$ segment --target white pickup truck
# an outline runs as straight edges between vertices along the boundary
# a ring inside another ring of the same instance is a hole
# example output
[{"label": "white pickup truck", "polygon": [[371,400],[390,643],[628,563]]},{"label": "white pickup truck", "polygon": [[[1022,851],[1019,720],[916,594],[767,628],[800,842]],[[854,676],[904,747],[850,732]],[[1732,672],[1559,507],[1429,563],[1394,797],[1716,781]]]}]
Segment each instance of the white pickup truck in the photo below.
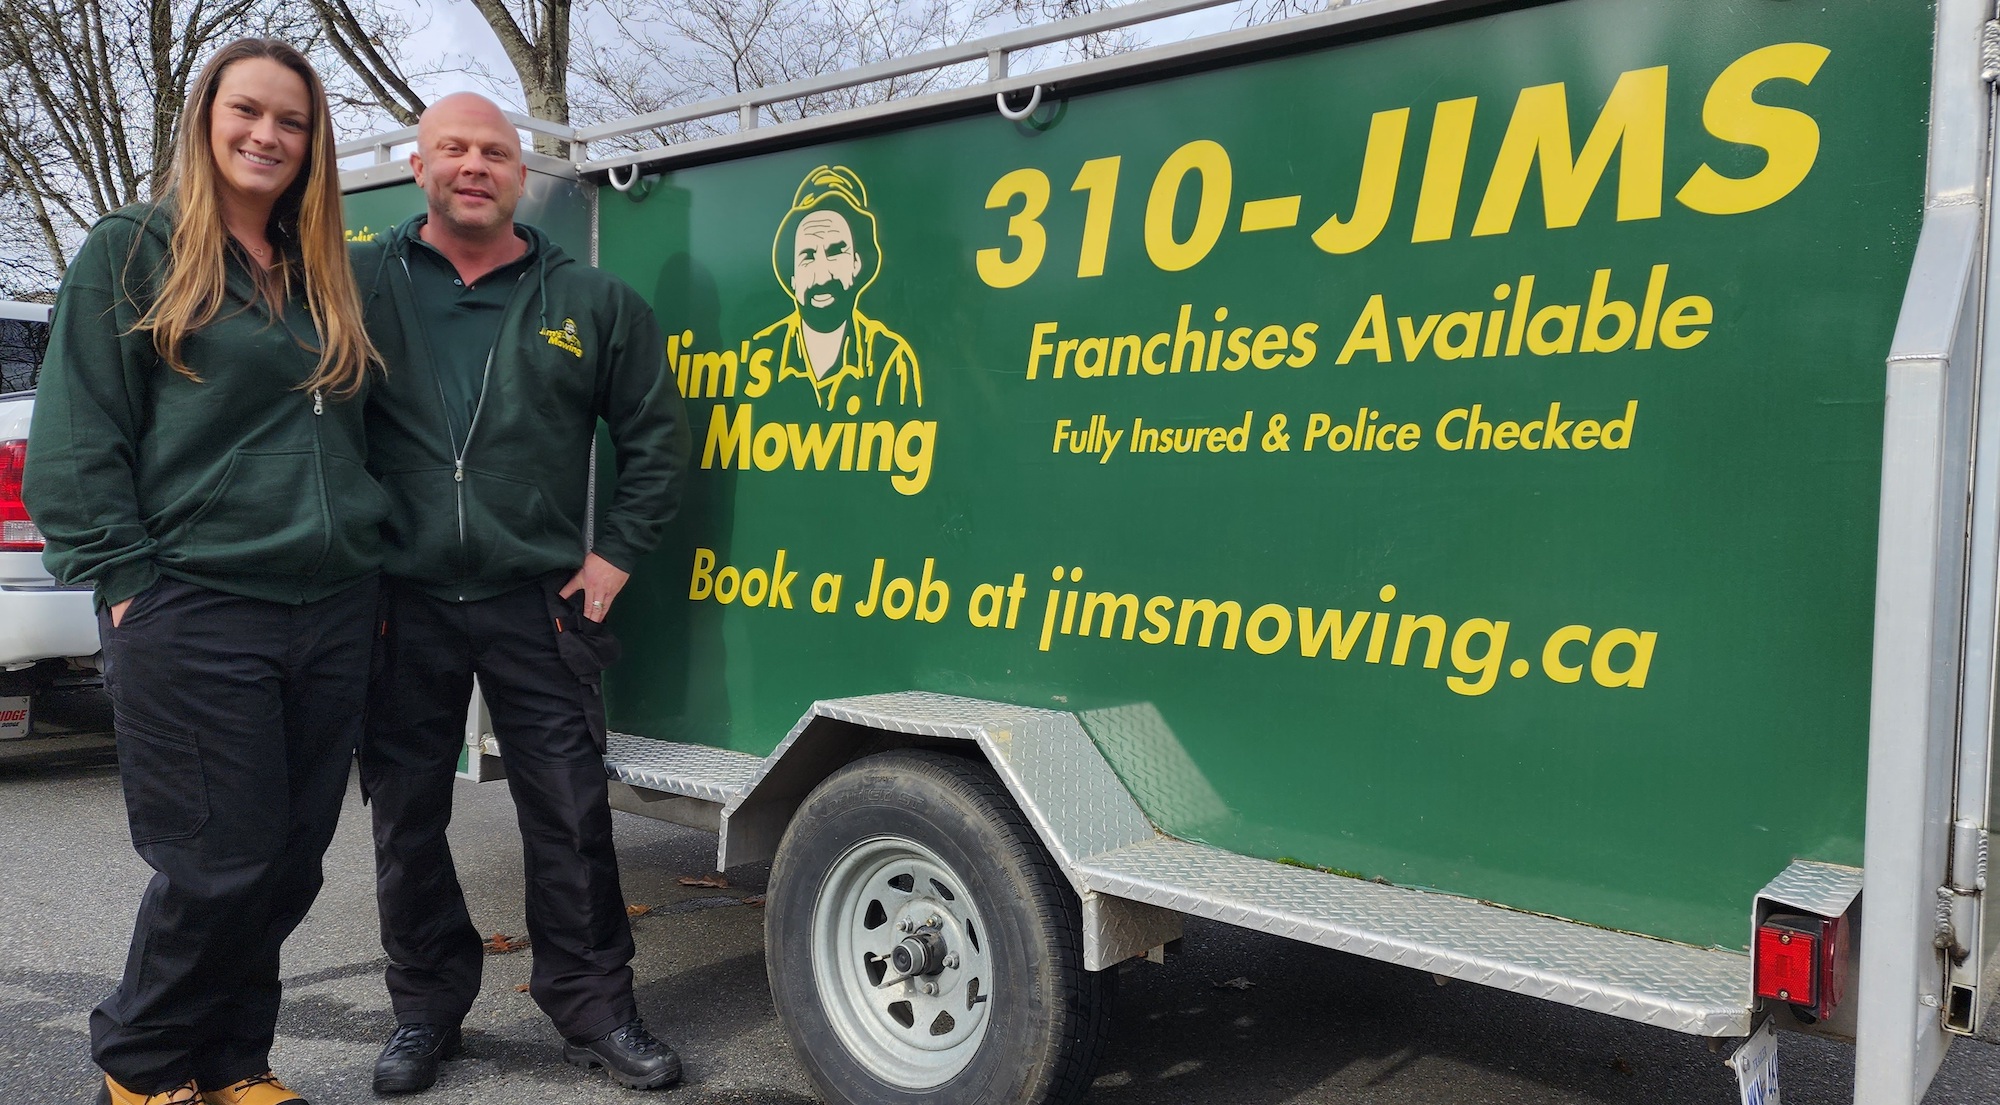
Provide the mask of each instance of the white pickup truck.
[{"label": "white pickup truck", "polygon": [[42,567],[43,538],[23,507],[21,491],[34,389],[47,341],[51,311],[47,305],[0,301],[0,740],[22,739],[31,735],[35,695],[56,685],[94,676],[98,669],[99,644],[90,588],[64,588]]}]

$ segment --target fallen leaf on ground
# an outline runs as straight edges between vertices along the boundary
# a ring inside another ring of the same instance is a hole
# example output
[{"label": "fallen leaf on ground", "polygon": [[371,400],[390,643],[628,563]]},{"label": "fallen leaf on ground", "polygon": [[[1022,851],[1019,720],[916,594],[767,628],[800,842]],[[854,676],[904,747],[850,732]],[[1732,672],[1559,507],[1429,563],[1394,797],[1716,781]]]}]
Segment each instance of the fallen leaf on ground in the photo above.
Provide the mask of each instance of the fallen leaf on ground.
[{"label": "fallen leaf on ground", "polygon": [[1212,983],[1214,988],[1225,988],[1246,991],[1256,985],[1248,977],[1239,977]]},{"label": "fallen leaf on ground", "polygon": [[1615,1057],[1606,1065],[1619,1073],[1630,1076],[1635,1074],[1634,1068],[1628,1061],[1621,1057]]},{"label": "fallen leaf on ground", "polygon": [[713,888],[728,888],[730,884],[721,874],[700,876],[680,876],[677,881],[680,885],[690,887]]},{"label": "fallen leaf on ground", "polygon": [[628,904],[626,911],[629,917],[639,917],[652,912],[652,907],[648,905],[638,904]]},{"label": "fallen leaf on ground", "polygon": [[746,897],[741,900],[743,904],[754,907],[763,907],[765,904],[765,895],[759,894]]},{"label": "fallen leaf on ground", "polygon": [[515,991],[524,993],[529,991],[531,985],[525,983],[515,985]]},{"label": "fallen leaf on ground", "polygon": [[527,948],[531,942],[526,936],[513,936],[495,932],[483,945],[487,954],[510,954]]}]

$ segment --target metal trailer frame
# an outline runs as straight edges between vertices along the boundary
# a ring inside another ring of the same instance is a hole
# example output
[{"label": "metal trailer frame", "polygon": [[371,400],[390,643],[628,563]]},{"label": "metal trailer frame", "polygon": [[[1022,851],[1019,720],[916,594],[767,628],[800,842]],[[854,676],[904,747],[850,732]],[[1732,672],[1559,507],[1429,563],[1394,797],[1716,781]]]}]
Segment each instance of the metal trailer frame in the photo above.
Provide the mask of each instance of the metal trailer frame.
[{"label": "metal trailer frame", "polygon": [[[1935,45],[1925,214],[1887,372],[1864,860],[1866,926],[1860,953],[1856,1102],[1917,1102],[1942,1062],[1950,1032],[1972,1033],[1993,993],[1977,986],[1969,946],[1979,941],[1993,711],[1996,551],[1994,528],[2000,501],[2000,415],[1979,401],[1991,237],[1987,216],[1993,169],[1991,68],[1981,56],[1992,35],[1992,5],[1982,0],[1940,0]],[[1950,962],[1966,946],[1970,972]]]},{"label": "metal trailer frame", "polygon": [[[2000,910],[1982,909],[2000,698],[2000,404],[1980,404],[1984,320],[2000,289],[1987,280],[2000,255],[1986,215],[1995,167],[1993,82],[2000,79],[2000,29],[1991,0],[1936,0],[1928,170],[1922,227],[1887,365],[1863,872],[1827,864],[1794,863],[1757,896],[1753,921],[1779,903],[1837,915],[1864,897],[1867,917],[1851,1024],[1857,1042],[1856,1105],[1917,1105],[1941,1063],[1951,1035],[1978,1032],[2000,960]],[[1200,916],[1701,1036],[1746,1037],[1758,1018],[1747,955],[1598,929],[1434,892],[1387,886],[1240,856],[1161,835],[1144,817],[1073,714],[912,691],[816,703],[768,757],[613,733],[607,761],[616,808],[718,832],[719,868],[769,858],[794,809],[820,780],[851,759],[892,747],[973,746],[995,768],[1084,902],[1086,966],[1099,970],[1175,940],[1184,915]],[[1144,0],[1091,15],[595,127],[575,128],[509,114],[522,130],[567,147],[568,160],[529,153],[532,174],[571,184],[595,177],[625,192],[651,170],[734,157],[889,125],[995,109],[1024,118],[1013,97],[1061,97],[1301,43],[1504,5],[1494,0],[1349,0],[1324,12],[1029,74],[1009,74],[1010,54],[1219,4],[1220,0]],[[986,82],[776,125],[761,125],[771,103],[984,59]],[[340,146],[338,156],[372,161],[341,174],[348,191],[410,179],[393,152],[415,141],[413,126]],[[589,157],[589,146],[732,114],[736,131],[670,146]],[[493,766],[493,738],[477,706],[468,731],[469,763]],[[1145,742],[1150,720],[1139,708],[1107,721]],[[596,195],[590,196],[595,261]]]}]

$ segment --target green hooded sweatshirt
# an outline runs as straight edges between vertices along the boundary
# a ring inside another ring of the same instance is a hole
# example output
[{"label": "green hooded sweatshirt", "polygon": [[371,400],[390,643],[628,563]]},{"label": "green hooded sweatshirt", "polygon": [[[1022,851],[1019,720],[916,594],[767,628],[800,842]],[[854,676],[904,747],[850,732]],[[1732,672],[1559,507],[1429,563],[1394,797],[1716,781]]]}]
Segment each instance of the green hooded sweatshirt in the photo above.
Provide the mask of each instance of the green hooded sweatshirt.
[{"label": "green hooded sweatshirt", "polygon": [[168,367],[156,354],[151,334],[133,330],[164,280],[174,217],[170,203],[129,206],[107,216],[92,230],[61,284],[32,419],[24,483],[26,506],[45,536],[44,563],[65,584],[93,583],[101,608],[134,597],[163,575],[231,594],[290,604],[318,601],[369,577],[379,569],[379,526],[388,509],[383,493],[364,469],[363,402],[299,389],[319,366],[318,339],[298,280],[280,318],[272,318],[241,251],[226,250],[226,296],[216,319],[185,339],[181,355],[200,383]]},{"label": "green hooded sweatshirt", "polygon": [[409,249],[426,216],[418,215],[386,235],[350,247],[371,335],[388,368],[387,380],[371,391],[368,405],[369,465],[390,498],[383,571],[448,601],[471,601],[495,596],[556,571],[573,571],[582,563],[590,488],[590,451],[600,417],[608,426],[616,463],[616,489],[598,506],[593,551],[627,573],[658,544],[665,525],[676,513],[690,445],[686,418],[675,378],[666,371],[663,340],[649,305],[618,278],[573,260],[533,227],[516,224],[528,244],[527,270],[517,282],[486,359],[475,407],[469,418],[448,400],[427,342],[426,312],[413,301]]}]

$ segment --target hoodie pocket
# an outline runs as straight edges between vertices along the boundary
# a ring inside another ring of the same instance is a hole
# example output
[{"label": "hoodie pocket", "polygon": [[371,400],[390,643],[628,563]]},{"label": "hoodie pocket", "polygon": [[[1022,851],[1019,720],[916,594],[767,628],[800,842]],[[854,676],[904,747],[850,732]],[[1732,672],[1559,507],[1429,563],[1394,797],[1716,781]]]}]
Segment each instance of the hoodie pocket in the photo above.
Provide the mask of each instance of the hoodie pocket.
[{"label": "hoodie pocket", "polygon": [[326,552],[328,537],[327,514],[317,454],[311,452],[237,452],[216,487],[185,524],[183,535],[162,562],[208,571],[251,571],[259,575],[307,575]]},{"label": "hoodie pocket", "polygon": [[581,533],[572,529],[550,509],[540,489],[530,482],[470,469],[465,472],[463,497],[470,573],[474,578],[491,581],[525,580],[567,566],[572,568],[583,554]]},{"label": "hoodie pocket", "polygon": [[380,484],[387,506],[387,521],[383,530],[385,567],[392,576],[435,581],[453,577],[462,560],[457,498],[450,465],[380,473]]},{"label": "hoodie pocket", "polygon": [[330,453],[324,460],[333,523],[332,540],[328,556],[321,569],[322,575],[332,579],[346,579],[376,568],[380,564],[381,524],[389,514],[389,500],[380,484],[359,463]]}]

